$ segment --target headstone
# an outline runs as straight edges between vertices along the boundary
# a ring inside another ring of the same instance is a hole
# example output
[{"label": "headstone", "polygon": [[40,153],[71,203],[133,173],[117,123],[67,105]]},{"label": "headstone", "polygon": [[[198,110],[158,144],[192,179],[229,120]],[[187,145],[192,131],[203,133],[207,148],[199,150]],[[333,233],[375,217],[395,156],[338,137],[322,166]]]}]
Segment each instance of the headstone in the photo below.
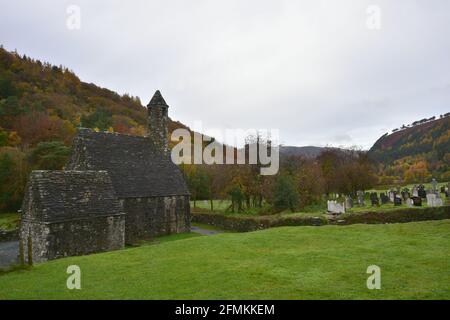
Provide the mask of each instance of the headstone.
[{"label": "headstone", "polygon": [[427,194],[427,205],[430,207],[439,207],[443,205],[443,203],[442,199],[437,196],[436,194],[430,193],[431,194]]},{"label": "headstone", "polygon": [[401,193],[403,201],[405,201],[409,198],[410,198],[409,188],[408,190],[408,188],[404,188]]},{"label": "headstone", "polygon": [[402,198],[398,196],[397,195],[394,199],[394,205],[396,206],[400,206],[402,203]]},{"label": "headstone", "polygon": [[389,198],[391,202],[394,202],[396,194],[395,195],[395,191],[391,190],[390,190],[388,194]]},{"label": "headstone", "polygon": [[359,206],[365,206],[364,197],[364,192],[362,191],[357,191],[357,195],[358,203]]},{"label": "headstone", "polygon": [[353,207],[353,201],[351,197],[345,197],[345,209],[349,209]]},{"label": "headstone", "polygon": [[432,187],[432,192],[436,194],[437,192],[438,194],[438,190],[437,186],[438,184],[435,178],[433,178],[431,183]]},{"label": "headstone", "polygon": [[412,195],[413,197],[417,197],[419,196],[418,191],[418,190],[417,186],[414,186],[412,190]]},{"label": "headstone", "polygon": [[379,201],[378,196],[376,192],[372,192],[371,194],[370,192],[370,197],[372,207],[373,206],[379,206]]},{"label": "headstone", "polygon": [[410,198],[407,198],[405,202],[408,207],[412,207],[414,205],[414,201]]},{"label": "headstone", "polygon": [[340,214],[345,213],[345,204],[343,203],[341,204],[339,203],[335,200],[328,200],[327,203],[327,211],[334,214]]},{"label": "headstone", "polygon": [[418,196],[424,199],[425,197],[426,199],[426,191],[424,186],[422,185],[420,185],[418,189]]},{"label": "headstone", "polygon": [[420,197],[412,197],[411,199],[413,202],[414,206],[422,206],[422,198]]},{"label": "headstone", "polygon": [[381,203],[383,204],[387,204],[389,202],[389,198],[385,193],[381,193],[380,195]]}]

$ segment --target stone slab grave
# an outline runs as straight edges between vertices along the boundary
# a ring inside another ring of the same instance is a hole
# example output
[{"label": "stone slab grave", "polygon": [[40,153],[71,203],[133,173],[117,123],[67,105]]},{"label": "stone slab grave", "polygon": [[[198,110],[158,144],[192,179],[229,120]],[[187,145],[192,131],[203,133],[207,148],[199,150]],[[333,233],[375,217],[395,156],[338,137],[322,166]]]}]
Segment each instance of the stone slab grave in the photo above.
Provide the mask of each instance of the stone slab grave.
[{"label": "stone slab grave", "polygon": [[400,196],[396,196],[394,199],[394,205],[396,206],[400,206],[402,203],[402,198]]},{"label": "stone slab grave", "polygon": [[342,204],[335,200],[328,200],[327,203],[327,210],[329,213],[336,214],[340,214],[345,213],[345,203],[342,203]]},{"label": "stone slab grave", "polygon": [[428,193],[426,197],[427,197],[427,205],[430,207],[438,207],[443,206],[443,200],[437,195],[433,193]]}]

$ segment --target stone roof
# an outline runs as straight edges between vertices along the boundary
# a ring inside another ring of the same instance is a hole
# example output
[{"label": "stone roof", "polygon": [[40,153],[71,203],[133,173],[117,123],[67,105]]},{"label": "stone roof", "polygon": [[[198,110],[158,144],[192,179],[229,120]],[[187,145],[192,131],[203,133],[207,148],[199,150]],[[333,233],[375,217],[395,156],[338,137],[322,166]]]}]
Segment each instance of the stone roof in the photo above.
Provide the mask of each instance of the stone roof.
[{"label": "stone roof", "polygon": [[166,156],[157,151],[149,138],[112,133],[100,132],[95,132],[89,129],[81,129],[73,141],[72,153],[65,169],[71,170],[106,170],[110,176],[117,195],[120,198],[184,195],[188,195],[189,193],[180,169],[171,161],[170,156]]},{"label": "stone roof", "polygon": [[106,171],[32,171],[27,185],[22,208],[22,219],[48,222],[116,215],[123,214],[122,208],[115,193],[110,177]]},{"label": "stone roof", "polygon": [[150,101],[148,105],[148,106],[159,105],[168,106],[165,101],[161,94],[162,93],[158,90],[157,90]]}]

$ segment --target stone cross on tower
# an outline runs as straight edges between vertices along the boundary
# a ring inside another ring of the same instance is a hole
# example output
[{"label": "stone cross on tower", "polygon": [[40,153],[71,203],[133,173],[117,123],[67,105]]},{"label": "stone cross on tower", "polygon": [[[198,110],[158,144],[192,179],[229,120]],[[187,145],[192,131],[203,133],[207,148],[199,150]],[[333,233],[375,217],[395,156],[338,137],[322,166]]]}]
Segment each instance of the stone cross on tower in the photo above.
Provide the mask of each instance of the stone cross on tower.
[{"label": "stone cross on tower", "polygon": [[159,90],[157,90],[151,100],[147,106],[148,110],[148,133],[149,137],[152,141],[156,148],[160,150],[163,154],[168,155],[168,106],[166,103]]}]

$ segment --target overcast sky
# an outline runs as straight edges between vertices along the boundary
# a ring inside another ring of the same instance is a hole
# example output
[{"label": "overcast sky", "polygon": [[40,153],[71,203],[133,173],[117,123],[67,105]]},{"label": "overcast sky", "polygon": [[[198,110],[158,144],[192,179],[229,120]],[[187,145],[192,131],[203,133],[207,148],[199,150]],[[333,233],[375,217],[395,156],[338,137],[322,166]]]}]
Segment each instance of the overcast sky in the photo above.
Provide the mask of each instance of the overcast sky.
[{"label": "overcast sky", "polygon": [[[136,0],[125,1],[103,0],[69,1],[53,0],[0,0],[0,42],[6,49],[68,67],[83,80],[118,92],[139,96],[146,105],[156,89],[160,89],[170,107],[169,116],[190,126],[200,119],[204,128],[276,128],[280,130],[281,142],[287,145],[354,146],[368,148],[383,134],[404,124],[450,111],[450,1],[446,0],[338,0],[289,0],[285,1],[275,0],[166,0],[162,1]],[[77,5],[81,11],[81,28],[72,30],[67,27],[68,5]],[[366,11],[373,4],[381,10],[380,28],[376,30],[376,13]]]}]

